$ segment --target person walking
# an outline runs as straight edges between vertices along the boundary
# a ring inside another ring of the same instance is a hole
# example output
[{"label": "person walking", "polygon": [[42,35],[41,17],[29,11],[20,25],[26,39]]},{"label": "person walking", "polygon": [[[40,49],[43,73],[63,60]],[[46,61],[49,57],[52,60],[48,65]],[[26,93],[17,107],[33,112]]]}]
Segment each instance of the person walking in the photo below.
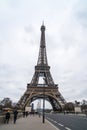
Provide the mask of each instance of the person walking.
[{"label": "person walking", "polygon": [[10,117],[10,113],[11,112],[7,111],[5,117],[5,123],[7,123],[8,125]]},{"label": "person walking", "polygon": [[23,111],[23,117],[25,117],[25,111]]},{"label": "person walking", "polygon": [[25,112],[26,118],[28,115],[28,111]]},{"label": "person walking", "polygon": [[14,125],[16,123],[18,112],[17,110],[14,110],[13,115],[14,113]]}]

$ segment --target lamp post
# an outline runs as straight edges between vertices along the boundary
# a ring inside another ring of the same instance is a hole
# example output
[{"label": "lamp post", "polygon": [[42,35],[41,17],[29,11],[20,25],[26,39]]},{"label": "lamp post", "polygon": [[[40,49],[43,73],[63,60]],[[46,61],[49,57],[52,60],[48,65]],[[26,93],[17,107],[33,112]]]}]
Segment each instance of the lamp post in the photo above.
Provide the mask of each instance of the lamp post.
[{"label": "lamp post", "polygon": [[43,87],[43,114],[42,118],[43,118],[42,122],[45,123],[45,78],[43,78],[44,82]]}]

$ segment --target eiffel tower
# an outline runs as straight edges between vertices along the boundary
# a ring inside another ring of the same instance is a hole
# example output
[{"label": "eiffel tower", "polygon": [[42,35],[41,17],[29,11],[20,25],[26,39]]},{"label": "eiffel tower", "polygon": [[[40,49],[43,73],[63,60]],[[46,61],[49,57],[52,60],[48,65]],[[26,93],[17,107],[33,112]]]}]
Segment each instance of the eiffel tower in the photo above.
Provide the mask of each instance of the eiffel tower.
[{"label": "eiffel tower", "polygon": [[[61,94],[58,89],[58,85],[56,84],[54,84],[54,82],[50,72],[50,66],[48,64],[46,50],[45,33],[45,28],[44,23],[41,27],[41,35],[40,46],[38,59],[37,64],[35,67],[35,72],[31,81],[30,84],[27,84],[27,89],[17,104],[17,106],[21,108],[22,109],[23,109],[27,106],[32,102],[37,99],[41,98],[43,99],[44,97],[44,93],[45,95],[45,100],[47,100],[51,104],[54,111],[56,111],[63,108],[63,107],[66,102],[62,95]],[[39,83],[40,81],[41,78],[43,82],[44,83]]]}]

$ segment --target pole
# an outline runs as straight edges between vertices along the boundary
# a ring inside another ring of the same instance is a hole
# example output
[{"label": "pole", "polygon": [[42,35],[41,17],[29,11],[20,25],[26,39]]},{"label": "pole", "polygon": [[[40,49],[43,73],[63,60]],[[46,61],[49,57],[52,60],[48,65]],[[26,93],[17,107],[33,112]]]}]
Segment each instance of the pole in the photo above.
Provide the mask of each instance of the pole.
[{"label": "pole", "polygon": [[[43,123],[45,123],[45,84],[43,84]],[[45,82],[44,78],[43,79]]]}]

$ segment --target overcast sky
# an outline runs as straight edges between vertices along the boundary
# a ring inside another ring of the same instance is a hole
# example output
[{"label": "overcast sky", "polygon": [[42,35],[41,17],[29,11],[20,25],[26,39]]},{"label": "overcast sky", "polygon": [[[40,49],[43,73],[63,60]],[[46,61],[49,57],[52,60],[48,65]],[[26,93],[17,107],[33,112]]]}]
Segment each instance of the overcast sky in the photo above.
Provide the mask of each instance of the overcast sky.
[{"label": "overcast sky", "polygon": [[34,67],[37,63],[38,56],[39,50],[41,33],[40,28],[42,24],[43,20],[46,27],[46,43],[47,51],[48,63],[51,68],[50,70],[55,83],[55,84],[59,84],[59,90],[63,96],[67,101],[73,101],[77,100],[80,101],[87,98],[87,0],[0,0],[0,101],[5,97],[9,97],[13,101],[18,101],[25,91],[28,82],[29,84],[31,80],[34,73]]}]

